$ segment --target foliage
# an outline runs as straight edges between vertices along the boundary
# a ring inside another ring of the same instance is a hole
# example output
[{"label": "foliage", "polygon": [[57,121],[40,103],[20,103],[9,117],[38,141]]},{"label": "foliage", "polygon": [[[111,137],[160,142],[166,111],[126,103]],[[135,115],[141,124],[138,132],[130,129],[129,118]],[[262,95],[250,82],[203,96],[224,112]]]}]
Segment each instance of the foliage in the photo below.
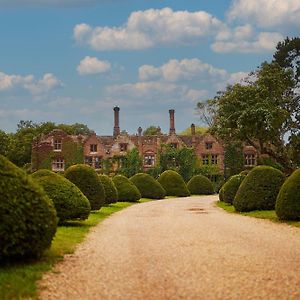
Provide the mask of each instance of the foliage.
[{"label": "foliage", "polygon": [[157,181],[151,176],[147,174],[143,173],[139,173],[130,178],[130,181],[137,187],[141,194],[141,197],[145,198],[154,199],[161,199],[165,197],[165,191],[158,181]]},{"label": "foliage", "polygon": [[143,135],[145,136],[149,136],[158,135],[160,132],[160,128],[161,127],[152,125],[150,126],[143,131]]},{"label": "foliage", "polygon": [[276,203],[275,207],[278,218],[284,220],[300,220],[300,169],[296,169],[290,177],[289,176],[282,186],[277,197]]},{"label": "foliage", "polygon": [[232,143],[228,143],[225,145],[224,158],[224,166],[225,170],[224,171],[224,175],[225,179],[226,179],[232,176],[241,172],[244,168],[244,158],[243,151],[241,143],[236,143],[230,142]]},{"label": "foliage", "polygon": [[[195,130],[196,134],[203,134],[207,132],[208,130],[208,128],[206,127],[195,126]],[[189,127],[187,128],[178,134],[181,135],[187,135],[187,136],[191,135],[191,128]]]},{"label": "foliage", "polygon": [[101,182],[104,188],[105,194],[105,203],[108,204],[114,203],[118,201],[118,193],[116,188],[112,180],[109,176],[105,175],[98,175]]},{"label": "foliage", "polygon": [[52,201],[46,195],[43,190],[26,175],[26,173],[17,167],[3,156],[0,155],[0,234],[1,238],[0,247],[0,260],[7,258],[33,256],[40,256],[51,244],[52,239],[56,231],[57,220],[55,210]]},{"label": "foliage", "polygon": [[104,159],[102,163],[103,174],[108,175],[113,171],[113,164],[111,159],[109,158],[105,159]]},{"label": "foliage", "polygon": [[166,170],[159,176],[158,181],[166,191],[166,196],[170,196],[185,197],[190,195],[190,193],[181,175],[176,172],[177,171],[170,170]]},{"label": "foliage", "polygon": [[138,189],[129,179],[122,175],[117,175],[113,177],[113,181],[118,192],[119,201],[137,202],[141,197],[141,194]]},{"label": "foliage", "polygon": [[10,135],[5,133],[4,131],[0,130],[0,155],[2,155],[7,156],[9,152],[11,140]]},{"label": "foliage", "polygon": [[153,177],[155,179],[157,179],[162,172],[162,170],[161,166],[157,165],[157,166],[152,167],[147,170],[146,173]]},{"label": "foliage", "polygon": [[105,202],[105,192],[101,182],[95,170],[91,167],[87,165],[81,164],[77,164],[79,165],[74,165],[68,168],[65,173],[65,177],[76,185],[89,200],[91,206],[91,210],[97,210],[101,208]]},{"label": "foliage", "polygon": [[137,173],[141,172],[142,170],[142,160],[140,156],[139,152],[137,148],[135,148],[130,151],[124,157],[121,168],[119,169],[118,173],[125,176],[129,178],[130,177]]},{"label": "foliage", "polygon": [[74,220],[78,219],[83,220],[88,218],[91,208],[89,201],[83,194],[76,185],[71,182],[62,176],[48,170],[39,170],[31,175],[34,180],[42,187],[48,196],[53,202],[59,219],[59,224],[69,220]]},{"label": "foliage", "polygon": [[189,190],[192,195],[210,195],[214,193],[214,188],[212,183],[206,176],[200,175],[196,175],[192,177],[187,184],[187,186]]},{"label": "foliage", "polygon": [[269,166],[257,166],[249,172],[245,179],[242,182],[238,190],[234,199],[233,204],[236,210],[244,212],[244,211],[261,210],[270,210],[275,208],[276,197],[285,178],[284,174],[279,170]]},{"label": "foliage", "polygon": [[222,193],[222,197],[221,195],[222,200],[220,199],[222,201],[232,204],[234,200],[236,194],[242,182],[245,178],[247,176],[238,174],[239,175],[234,175],[230,177],[226,183],[225,183],[221,189]]}]

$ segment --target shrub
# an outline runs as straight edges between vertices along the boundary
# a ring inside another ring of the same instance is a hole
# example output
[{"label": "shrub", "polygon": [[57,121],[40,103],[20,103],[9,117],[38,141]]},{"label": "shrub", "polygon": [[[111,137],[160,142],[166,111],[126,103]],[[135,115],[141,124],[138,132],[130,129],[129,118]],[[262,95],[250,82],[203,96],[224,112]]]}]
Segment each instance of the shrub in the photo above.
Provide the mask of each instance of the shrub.
[{"label": "shrub", "polygon": [[257,166],[249,172],[245,179],[242,182],[237,192],[233,202],[234,207],[238,211],[267,210],[271,210],[275,208],[276,198],[280,188],[283,183],[285,178],[283,173],[277,169],[269,166]]},{"label": "shrub", "polygon": [[155,199],[161,199],[165,197],[165,191],[158,181],[156,181],[153,177],[148,174],[143,173],[139,173],[130,178],[130,181],[137,187],[140,192],[142,197],[146,198]]},{"label": "shrub", "polygon": [[105,194],[105,203],[108,204],[114,203],[118,201],[118,193],[116,188],[113,182],[109,176],[105,175],[99,175],[99,178],[104,188]]},{"label": "shrub", "polygon": [[284,220],[300,220],[300,169],[295,170],[291,176],[287,178],[287,179],[282,186],[277,197],[275,208],[278,218]]},{"label": "shrub", "polygon": [[172,170],[166,170],[159,176],[158,181],[166,191],[166,195],[170,196],[185,197],[190,195],[190,193],[183,179],[180,174]]},{"label": "shrub", "polygon": [[187,187],[189,190],[191,194],[198,195],[210,195],[214,193],[214,188],[212,182],[206,176],[202,175],[194,175],[189,181],[187,185]]},{"label": "shrub", "polygon": [[46,249],[50,247],[52,239],[56,231],[57,221],[55,209],[52,202],[41,188],[22,170],[17,167],[0,154],[0,248],[0,261],[4,258],[10,258],[22,256],[37,257],[41,255]]},{"label": "shrub", "polygon": [[224,196],[224,191],[223,186],[219,191],[219,201],[224,201],[224,197],[223,194]]},{"label": "shrub", "polygon": [[62,176],[48,170],[40,170],[31,175],[32,177],[37,183],[41,185],[48,196],[54,203],[58,218],[60,223],[62,223],[67,220],[79,219],[83,220],[88,218],[91,208],[88,200],[75,184],[74,184]]},{"label": "shrub", "polygon": [[240,186],[240,185],[246,176],[238,174],[239,175],[234,175],[229,178],[227,182],[223,185],[222,190],[222,198],[224,202],[232,204],[236,194]]},{"label": "shrub", "polygon": [[141,197],[141,194],[138,189],[129,179],[122,175],[115,175],[117,176],[113,177],[113,181],[118,192],[119,201],[137,202]]},{"label": "shrub", "polygon": [[76,185],[83,193],[89,201],[91,206],[91,210],[98,210],[102,207],[105,202],[105,192],[101,182],[95,170],[91,167],[87,165],[81,164],[77,164],[79,165],[74,165],[68,168],[65,173],[65,177]]},{"label": "shrub", "polygon": [[240,171],[240,175],[247,176],[248,174],[251,170],[247,169],[245,171],[244,169],[241,173]]}]

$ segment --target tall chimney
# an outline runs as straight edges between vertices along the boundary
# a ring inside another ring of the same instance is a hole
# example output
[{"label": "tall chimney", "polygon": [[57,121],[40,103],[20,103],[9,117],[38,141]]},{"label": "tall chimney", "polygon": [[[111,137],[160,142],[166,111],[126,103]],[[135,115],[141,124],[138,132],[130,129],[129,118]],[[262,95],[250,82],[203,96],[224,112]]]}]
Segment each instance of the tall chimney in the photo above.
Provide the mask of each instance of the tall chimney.
[{"label": "tall chimney", "polygon": [[175,121],[174,117],[175,111],[176,110],[173,109],[169,110],[170,120],[170,127],[169,134],[172,135],[170,134],[175,134]]},{"label": "tall chimney", "polygon": [[192,142],[192,146],[195,147],[196,141],[196,136],[195,138],[196,131],[195,124],[191,124],[191,128]]},{"label": "tall chimney", "polygon": [[120,135],[119,119],[119,114],[120,108],[116,106],[113,110],[114,110],[114,123],[113,136],[115,137],[119,135]]}]

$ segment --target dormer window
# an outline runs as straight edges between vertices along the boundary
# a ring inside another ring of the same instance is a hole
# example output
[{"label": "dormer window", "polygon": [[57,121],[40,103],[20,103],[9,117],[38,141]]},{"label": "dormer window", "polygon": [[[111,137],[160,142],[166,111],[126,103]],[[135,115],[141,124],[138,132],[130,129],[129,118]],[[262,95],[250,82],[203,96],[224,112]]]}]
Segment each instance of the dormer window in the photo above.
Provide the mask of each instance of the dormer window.
[{"label": "dormer window", "polygon": [[206,142],[205,145],[206,150],[211,150],[213,146],[213,143],[211,142]]},{"label": "dormer window", "polygon": [[90,147],[90,152],[95,152],[93,153],[97,152],[97,144],[91,144]]},{"label": "dormer window", "polygon": [[120,151],[127,151],[127,148],[129,146],[125,143],[120,143],[119,145],[120,147]]},{"label": "dormer window", "polygon": [[62,151],[62,140],[58,139],[57,139],[55,141],[54,139],[53,145],[54,147],[54,151],[58,152]]}]

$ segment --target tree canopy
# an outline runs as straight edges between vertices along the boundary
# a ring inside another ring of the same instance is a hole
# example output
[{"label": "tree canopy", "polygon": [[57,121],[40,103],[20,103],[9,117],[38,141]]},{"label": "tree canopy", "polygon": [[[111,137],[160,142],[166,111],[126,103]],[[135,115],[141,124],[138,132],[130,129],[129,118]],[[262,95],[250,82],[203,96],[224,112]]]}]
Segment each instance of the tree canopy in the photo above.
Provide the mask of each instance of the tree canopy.
[{"label": "tree canopy", "polygon": [[160,132],[160,128],[161,127],[152,125],[150,126],[143,131],[143,135],[145,136],[149,136],[156,135]]}]

